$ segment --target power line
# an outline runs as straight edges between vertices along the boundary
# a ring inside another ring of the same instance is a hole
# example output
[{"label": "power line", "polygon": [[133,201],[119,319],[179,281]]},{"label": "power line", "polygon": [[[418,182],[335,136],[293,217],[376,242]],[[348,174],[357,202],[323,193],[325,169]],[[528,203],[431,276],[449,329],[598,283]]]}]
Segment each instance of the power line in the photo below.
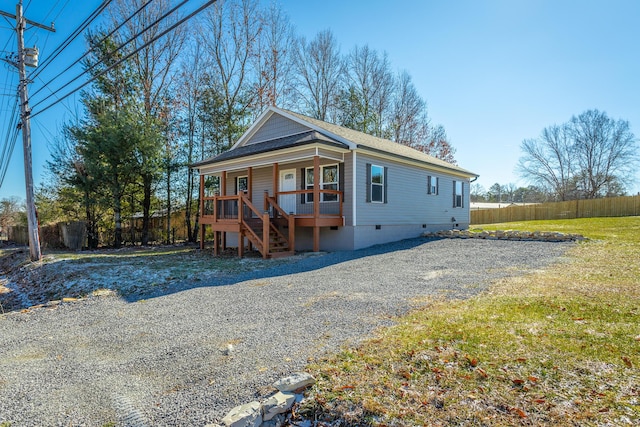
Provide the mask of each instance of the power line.
[{"label": "power line", "polygon": [[94,19],[110,4],[112,0],[105,0],[91,13],[89,17],[84,20],[62,43],[55,48],[51,55],[43,60],[39,66],[28,78],[33,79],[43,71],[60,53],[87,28]]},{"label": "power line", "polygon": [[[76,92],[95,80],[102,76],[128,59],[138,52],[165,35],[191,18],[218,0],[210,0],[188,15],[160,33],[144,44],[128,54],[87,81],[64,95],[57,101],[55,101],[38,111],[33,113],[33,108],[41,104],[46,100],[77,79],[99,64],[95,64],[90,69],[75,78],[70,82],[66,84],[47,97],[33,105],[31,117],[33,117],[47,110],[65,98]],[[142,31],[142,33],[148,30],[151,26]],[[137,36],[125,43],[126,44],[137,37]],[[123,46],[122,44],[116,51]]]},{"label": "power line", "polygon": [[[78,63],[90,53],[90,49],[72,63],[66,68],[41,86],[40,88],[36,90],[32,93],[31,97],[33,97],[48,85],[63,74],[69,70]],[[144,9],[148,5],[154,0],[149,0],[143,4],[143,5],[124,21],[120,25],[115,28],[108,34],[101,39],[98,43],[99,45],[106,40],[114,34],[118,30]],[[67,85],[74,81],[81,76],[87,72],[85,71],[74,79],[67,83]],[[125,44],[123,44],[112,52],[110,54],[114,53],[121,48]],[[182,6],[188,0],[184,0],[178,7]],[[60,90],[67,86],[66,85],[58,89]]]},{"label": "power line", "polygon": [[[108,54],[109,56],[114,54],[153,27],[168,16],[184,5],[189,0],[183,0],[183,1],[171,9],[151,24],[136,34],[128,40],[118,46],[110,52]],[[95,68],[104,62],[100,60],[87,69],[85,70],[56,90],[50,95],[34,104],[33,107],[41,104],[52,96],[56,94],[69,85],[83,76],[90,72]],[[38,93],[39,90],[33,93]],[[134,52],[137,52],[139,49]]]},{"label": "power line", "polygon": [[2,151],[2,157],[0,161],[0,187],[2,187],[8,168],[17,139],[19,131],[18,123],[17,110],[18,100],[16,95],[11,116],[7,124],[7,130]]}]

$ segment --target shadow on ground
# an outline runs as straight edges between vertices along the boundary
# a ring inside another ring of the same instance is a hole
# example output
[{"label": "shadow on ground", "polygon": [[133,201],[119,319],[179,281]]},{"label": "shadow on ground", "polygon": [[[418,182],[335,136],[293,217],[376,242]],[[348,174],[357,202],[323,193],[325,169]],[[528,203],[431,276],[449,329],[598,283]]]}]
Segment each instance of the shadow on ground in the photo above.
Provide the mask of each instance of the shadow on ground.
[{"label": "shadow on ground", "polygon": [[30,263],[28,248],[11,246],[0,248],[0,313],[20,310],[62,300],[98,296],[115,293],[128,302],[154,298],[198,287],[226,286],[250,280],[270,278],[317,270],[356,259],[414,248],[435,240],[424,238],[414,238],[353,251],[341,251],[326,253],[301,253],[293,257],[270,260],[263,260],[255,255],[240,259],[232,255],[214,257],[210,250],[201,251],[193,246],[165,246],[84,252],[51,251],[45,254],[43,262]]}]

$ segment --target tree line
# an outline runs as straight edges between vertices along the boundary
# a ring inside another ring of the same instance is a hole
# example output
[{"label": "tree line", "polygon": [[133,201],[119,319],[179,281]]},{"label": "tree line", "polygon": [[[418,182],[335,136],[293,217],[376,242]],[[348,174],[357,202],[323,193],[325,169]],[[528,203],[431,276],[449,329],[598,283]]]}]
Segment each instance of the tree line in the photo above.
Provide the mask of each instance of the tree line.
[{"label": "tree line", "polygon": [[395,72],[386,54],[368,46],[356,46],[344,54],[331,30],[323,30],[310,40],[299,35],[285,13],[276,2],[264,7],[258,0],[230,0],[218,1],[186,26],[179,27],[158,40],[153,39],[180,18],[165,15],[173,6],[172,1],[115,0],[110,4],[105,21],[85,35],[89,54],[83,61],[84,72],[96,80],[81,95],[82,113],[63,127],[51,147],[45,183],[37,191],[36,200],[41,223],[76,219],[86,221],[90,247],[97,246],[104,231],[108,231],[108,243],[118,247],[124,243],[123,221],[139,212],[142,218],[141,243],[150,243],[150,214],[163,209],[167,218],[165,239],[171,238],[171,210],[184,209],[189,241],[196,241],[198,227],[198,176],[188,165],[226,151],[268,106],[274,105],[410,146],[455,164],[454,151],[443,127],[430,123],[425,99],[420,95],[407,71]]}]

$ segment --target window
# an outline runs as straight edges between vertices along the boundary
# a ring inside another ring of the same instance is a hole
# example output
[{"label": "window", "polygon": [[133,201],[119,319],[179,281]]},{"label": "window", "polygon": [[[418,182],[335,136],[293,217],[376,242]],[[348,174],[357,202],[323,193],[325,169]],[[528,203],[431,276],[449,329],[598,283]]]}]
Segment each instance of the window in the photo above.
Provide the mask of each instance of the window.
[{"label": "window", "polygon": [[456,208],[462,208],[463,206],[463,182],[461,181],[453,181],[453,187],[454,191],[453,198],[453,207]]},{"label": "window", "polygon": [[427,179],[427,194],[433,195],[437,195],[438,193],[438,177],[434,176],[428,176]]},{"label": "window", "polygon": [[[321,166],[320,169],[321,180],[319,185],[321,190],[338,190],[339,174],[338,169],[338,165],[330,165],[326,166]],[[313,190],[314,180],[314,170],[312,166],[311,168],[305,168],[305,188],[308,190]],[[321,196],[321,202],[329,202],[338,201],[338,194],[327,194],[323,193]],[[306,193],[306,202],[309,203],[313,202],[313,193]]]},{"label": "window", "polygon": [[247,192],[248,190],[248,177],[246,176],[241,176],[236,178],[236,194],[239,194],[243,192]]},{"label": "window", "polygon": [[380,166],[375,165],[371,165],[370,174],[371,172],[371,202],[384,203],[385,172],[384,168]]}]

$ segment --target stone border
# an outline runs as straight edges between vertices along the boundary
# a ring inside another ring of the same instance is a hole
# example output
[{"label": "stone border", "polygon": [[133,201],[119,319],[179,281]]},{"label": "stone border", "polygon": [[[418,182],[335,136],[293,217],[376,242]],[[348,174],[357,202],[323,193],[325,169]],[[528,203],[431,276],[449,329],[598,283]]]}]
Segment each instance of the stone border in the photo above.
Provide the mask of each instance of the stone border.
[{"label": "stone border", "polygon": [[303,398],[302,392],[307,388],[315,383],[314,377],[307,373],[299,372],[277,381],[272,386],[279,391],[261,402],[255,401],[233,408],[222,420],[223,425],[217,424],[208,424],[204,427],[283,427],[287,421],[286,413],[290,411],[294,404],[301,401]]},{"label": "stone border", "polygon": [[500,240],[531,241],[559,242],[578,241],[589,240],[580,234],[571,234],[556,232],[545,232],[537,231],[531,232],[527,231],[509,230],[504,231],[502,230],[481,230],[475,231],[454,229],[452,230],[445,230],[434,232],[424,233],[422,237],[433,238],[450,238]]}]

